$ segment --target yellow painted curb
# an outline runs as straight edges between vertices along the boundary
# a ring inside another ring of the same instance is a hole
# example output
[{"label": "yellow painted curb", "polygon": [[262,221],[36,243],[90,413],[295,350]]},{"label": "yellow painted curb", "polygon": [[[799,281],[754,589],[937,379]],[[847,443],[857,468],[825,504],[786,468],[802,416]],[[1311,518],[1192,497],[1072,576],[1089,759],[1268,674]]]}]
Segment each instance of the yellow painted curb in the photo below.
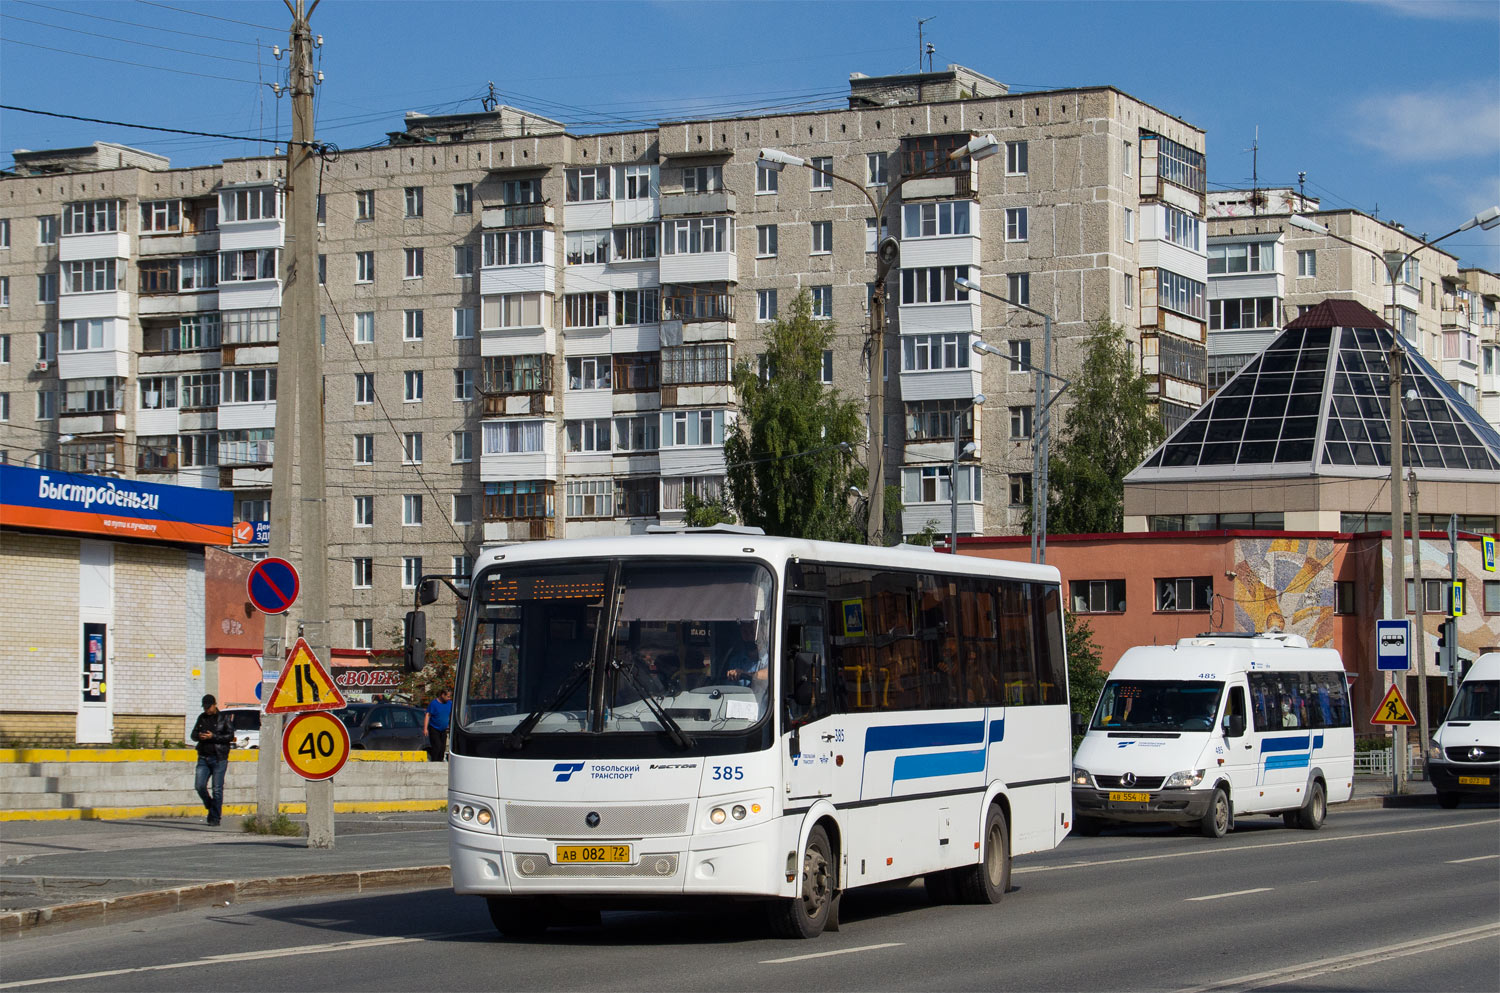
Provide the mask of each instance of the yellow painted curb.
[{"label": "yellow painted curb", "polygon": [[[156,761],[195,763],[198,757],[196,751],[189,749],[59,749],[0,749],[0,763],[84,762],[109,763]],[[423,751],[377,751],[356,749],[350,752],[350,761],[385,762],[427,761],[427,753]],[[229,758],[231,762],[252,762],[257,760],[259,749],[236,749],[231,751]]]},{"label": "yellow painted curb", "polygon": [[[200,804],[129,807],[92,807],[64,809],[18,810],[0,811],[0,822],[27,821],[125,820],[164,817],[202,817],[205,811]],[[335,801],[335,813],[382,813],[438,811],[446,808],[446,800],[442,799],[388,801]],[[247,816],[256,813],[255,804],[225,804],[224,814]],[[290,814],[306,814],[306,804],[301,802],[280,803],[279,812]]]}]

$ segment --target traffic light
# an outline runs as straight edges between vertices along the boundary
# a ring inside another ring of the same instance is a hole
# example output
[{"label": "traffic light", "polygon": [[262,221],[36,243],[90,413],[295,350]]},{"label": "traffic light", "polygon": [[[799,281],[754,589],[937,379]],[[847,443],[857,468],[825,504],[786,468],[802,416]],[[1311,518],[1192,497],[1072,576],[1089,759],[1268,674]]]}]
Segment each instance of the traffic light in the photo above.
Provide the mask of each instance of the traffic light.
[{"label": "traffic light", "polygon": [[1447,670],[1445,665],[1446,657],[1448,623],[1446,620],[1438,626],[1437,647],[1435,654],[1435,662],[1437,670],[1441,673],[1447,674]]}]

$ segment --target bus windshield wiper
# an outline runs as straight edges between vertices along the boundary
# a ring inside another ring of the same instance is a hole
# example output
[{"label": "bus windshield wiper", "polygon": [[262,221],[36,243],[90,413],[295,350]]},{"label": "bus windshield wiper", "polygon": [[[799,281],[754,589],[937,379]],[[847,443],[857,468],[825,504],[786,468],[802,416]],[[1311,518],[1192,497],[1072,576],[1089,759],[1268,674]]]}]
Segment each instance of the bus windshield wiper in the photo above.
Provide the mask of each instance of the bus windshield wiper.
[{"label": "bus windshield wiper", "polygon": [[623,674],[632,687],[640,694],[642,700],[657,719],[671,739],[680,749],[692,748],[696,742],[658,703],[634,671],[633,664],[626,664],[615,658],[609,664],[611,668]]},{"label": "bus windshield wiper", "polygon": [[553,712],[575,690],[592,669],[592,659],[586,659],[576,664],[572,673],[562,684],[553,698],[543,706],[529,713],[525,719],[509,734],[503,736],[502,741],[505,747],[510,750],[520,750],[525,744],[537,724],[546,713]]}]

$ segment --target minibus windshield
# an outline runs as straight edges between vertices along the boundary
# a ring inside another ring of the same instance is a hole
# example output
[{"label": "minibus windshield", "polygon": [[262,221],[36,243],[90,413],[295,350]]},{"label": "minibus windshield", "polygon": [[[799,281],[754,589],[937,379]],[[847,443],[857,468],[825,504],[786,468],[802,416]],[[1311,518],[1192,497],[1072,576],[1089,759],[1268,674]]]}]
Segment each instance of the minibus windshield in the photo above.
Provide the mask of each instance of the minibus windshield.
[{"label": "minibus windshield", "polygon": [[1149,731],[1166,732],[1207,731],[1213,728],[1224,684],[1220,682],[1175,680],[1110,680],[1105,686],[1091,726],[1092,730],[1142,732]]},{"label": "minibus windshield", "polygon": [[1446,718],[1449,721],[1500,721],[1500,680],[1468,680],[1462,684]]}]

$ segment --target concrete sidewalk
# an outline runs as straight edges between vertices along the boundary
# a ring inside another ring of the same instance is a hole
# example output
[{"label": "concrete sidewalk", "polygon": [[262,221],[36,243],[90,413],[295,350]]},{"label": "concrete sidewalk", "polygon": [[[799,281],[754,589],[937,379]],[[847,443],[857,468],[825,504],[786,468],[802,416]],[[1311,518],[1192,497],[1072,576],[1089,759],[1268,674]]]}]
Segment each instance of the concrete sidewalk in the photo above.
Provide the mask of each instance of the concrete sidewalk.
[{"label": "concrete sidewalk", "polygon": [[[342,814],[337,817],[335,848],[327,850],[308,849],[303,838],[258,836],[242,833],[239,817],[226,817],[223,827],[209,828],[198,819],[163,818],[122,821],[11,822],[0,825],[0,936],[105,923],[195,907],[318,892],[360,892],[381,887],[450,885],[446,813],[437,813]],[[1404,795],[1394,797],[1387,778],[1357,777],[1352,800],[1333,811],[1436,804],[1431,784],[1413,781]]]}]

